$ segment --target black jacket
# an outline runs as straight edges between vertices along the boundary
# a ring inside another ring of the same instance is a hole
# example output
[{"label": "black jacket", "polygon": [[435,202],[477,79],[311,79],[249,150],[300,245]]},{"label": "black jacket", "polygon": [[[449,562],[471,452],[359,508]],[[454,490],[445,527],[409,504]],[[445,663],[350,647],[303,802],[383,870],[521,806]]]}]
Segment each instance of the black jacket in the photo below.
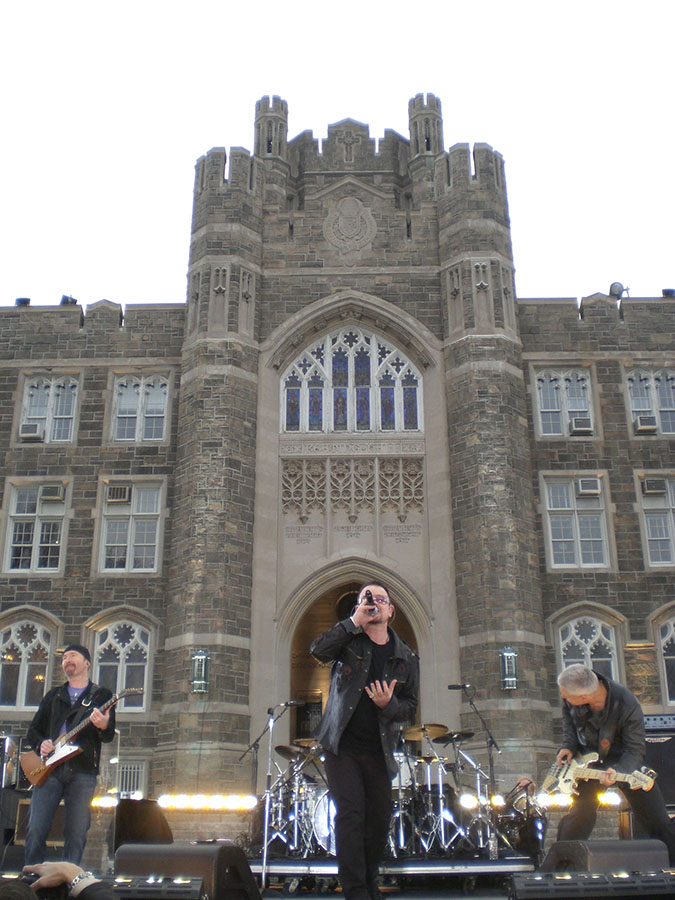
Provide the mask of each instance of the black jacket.
[{"label": "black jacket", "polygon": [[[66,721],[66,732],[70,730],[89,716],[95,708],[99,708],[113,696],[109,689],[96,685],[90,681],[86,689],[80,696],[75,704],[71,706],[66,683],[49,691],[42,700],[28,730],[27,738],[33,750],[38,754],[40,746],[45,739],[55,740],[64,721]],[[110,742],[114,739],[115,725],[114,707],[111,707],[108,727],[103,732],[89,723],[72,741],[82,749],[82,753],[68,760],[74,771],[98,775],[101,742]]]},{"label": "black jacket", "polygon": [[563,700],[563,747],[575,753],[595,751],[599,754],[601,763],[623,773],[630,773],[644,764],[646,744],[643,712],[637,699],[627,688],[596,673],[608,692],[605,707],[600,713],[593,715],[587,705],[573,706]]},{"label": "black jacket", "polygon": [[[314,640],[309,648],[312,655],[321,662],[332,662],[330,689],[324,713],[316,734],[317,739],[325,749],[337,755],[341,737],[354,711],[366,684],[371,660],[373,643],[361,627],[355,625],[351,618],[346,618]],[[393,642],[392,654],[385,664],[383,679],[389,683],[393,678],[397,681],[392,698],[385,708],[377,710],[381,743],[388,770],[392,778],[398,770],[393,756],[398,736],[397,722],[413,721],[417,705],[419,685],[419,667],[417,654],[389,627],[389,635]]]}]

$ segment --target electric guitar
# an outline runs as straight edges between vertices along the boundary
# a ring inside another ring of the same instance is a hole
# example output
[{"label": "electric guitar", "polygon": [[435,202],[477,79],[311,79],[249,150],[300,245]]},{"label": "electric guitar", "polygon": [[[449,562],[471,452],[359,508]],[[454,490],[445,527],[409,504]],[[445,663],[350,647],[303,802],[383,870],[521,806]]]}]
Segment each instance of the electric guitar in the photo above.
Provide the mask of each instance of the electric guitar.
[{"label": "electric guitar", "polygon": [[[82,752],[82,748],[75,744],[71,743],[72,739],[90,724],[91,714],[72,729],[57,738],[53,741],[55,748],[47,757],[43,758],[31,750],[20,753],[20,765],[25,776],[32,785],[39,786],[43,783],[53,770],[68,759]],[[114,695],[100,707],[97,707],[102,714],[110,708],[127,696],[143,694],[144,690],[137,688],[131,688]]]},{"label": "electric guitar", "polygon": [[[604,770],[591,767],[591,763],[597,762],[599,755],[593,751],[567,760],[559,767],[554,763],[542,784],[542,793],[562,793],[568,795],[577,793],[576,788],[578,779],[587,780],[600,780],[604,774]],[[615,772],[615,780],[626,783],[633,789],[638,788],[648,792],[653,786],[658,773],[644,766],[630,774]]]}]

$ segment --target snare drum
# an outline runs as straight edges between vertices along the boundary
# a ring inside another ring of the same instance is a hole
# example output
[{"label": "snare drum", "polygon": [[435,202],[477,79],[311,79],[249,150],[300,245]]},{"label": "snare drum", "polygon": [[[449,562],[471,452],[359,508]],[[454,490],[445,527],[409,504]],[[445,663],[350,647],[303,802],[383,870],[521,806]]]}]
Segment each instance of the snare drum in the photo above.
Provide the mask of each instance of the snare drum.
[{"label": "snare drum", "polygon": [[335,829],[334,823],[336,811],[336,807],[327,789],[319,797],[314,808],[313,819],[314,835],[319,845],[330,855],[335,856],[336,852]]}]

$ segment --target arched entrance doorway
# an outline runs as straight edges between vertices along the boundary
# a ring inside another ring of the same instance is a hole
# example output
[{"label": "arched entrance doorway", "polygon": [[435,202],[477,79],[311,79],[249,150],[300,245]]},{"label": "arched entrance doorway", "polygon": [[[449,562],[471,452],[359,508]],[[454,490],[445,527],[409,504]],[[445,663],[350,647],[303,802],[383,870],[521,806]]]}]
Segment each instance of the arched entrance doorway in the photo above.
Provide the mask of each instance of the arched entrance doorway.
[{"label": "arched entrance doorway", "polygon": [[[303,615],[293,635],[291,646],[291,671],[290,676],[291,698],[305,702],[305,706],[295,709],[291,727],[291,740],[311,737],[317,726],[328,695],[330,676],[330,666],[321,664],[310,655],[309,646],[314,638],[351,614],[362,581],[348,581],[332,587],[323,593]],[[416,636],[408,619],[397,605],[394,620],[394,627],[398,635],[417,651],[418,647]]]}]

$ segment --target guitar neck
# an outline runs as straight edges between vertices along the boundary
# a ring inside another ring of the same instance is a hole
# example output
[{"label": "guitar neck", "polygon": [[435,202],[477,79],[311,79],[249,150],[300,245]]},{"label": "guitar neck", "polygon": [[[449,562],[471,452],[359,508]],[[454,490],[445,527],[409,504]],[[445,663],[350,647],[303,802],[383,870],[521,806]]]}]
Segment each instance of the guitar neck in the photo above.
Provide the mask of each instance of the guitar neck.
[{"label": "guitar neck", "polygon": [[[600,780],[605,773],[605,770],[597,769],[585,768],[575,773],[575,777],[585,780]],[[629,783],[633,780],[631,776],[624,773],[616,772],[614,776],[616,781],[625,782]]]},{"label": "guitar neck", "polygon": [[[90,724],[91,714],[67,733],[63,735],[59,743],[63,744],[68,743],[85,728]],[[118,702],[120,698],[118,695],[113,695],[109,700],[104,703],[101,707],[96,707],[103,713]]]}]

